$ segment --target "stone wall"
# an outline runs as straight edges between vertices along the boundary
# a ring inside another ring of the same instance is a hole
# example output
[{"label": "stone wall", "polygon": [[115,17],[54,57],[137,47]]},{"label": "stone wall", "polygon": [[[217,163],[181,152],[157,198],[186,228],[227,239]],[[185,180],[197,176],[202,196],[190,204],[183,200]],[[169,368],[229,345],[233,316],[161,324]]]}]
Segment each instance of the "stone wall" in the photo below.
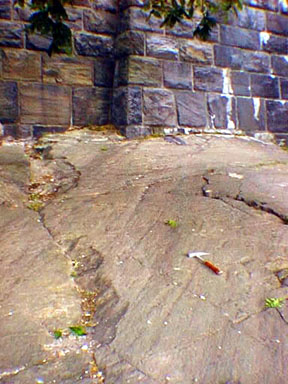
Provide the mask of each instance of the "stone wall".
[{"label": "stone wall", "polygon": [[192,31],[196,21],[186,22],[172,30],[161,29],[159,20],[152,18],[148,21],[142,0],[121,0],[119,10],[114,0],[74,0],[74,6],[68,10],[74,34],[74,56],[59,55],[49,58],[45,51],[49,42],[42,37],[24,34],[23,28],[29,13],[25,10],[13,10],[10,0],[0,0],[0,43],[1,51],[0,74],[0,120],[4,133],[15,136],[36,135],[47,130],[64,130],[71,125],[77,126],[114,124],[128,137],[162,131],[164,127],[171,131],[197,132],[201,131],[231,133],[243,132],[260,138],[275,134],[278,139],[288,140],[288,7],[285,0],[246,0],[246,6],[237,19],[232,16],[218,25],[207,43],[193,38]]}]

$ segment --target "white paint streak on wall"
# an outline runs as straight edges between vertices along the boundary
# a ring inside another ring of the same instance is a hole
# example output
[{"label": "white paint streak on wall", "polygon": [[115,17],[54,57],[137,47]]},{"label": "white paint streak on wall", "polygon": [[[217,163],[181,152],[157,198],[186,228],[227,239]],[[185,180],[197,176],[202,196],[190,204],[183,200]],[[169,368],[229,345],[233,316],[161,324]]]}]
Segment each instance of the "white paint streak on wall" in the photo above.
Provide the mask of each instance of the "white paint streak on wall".
[{"label": "white paint streak on wall", "polygon": [[233,94],[233,89],[232,89],[230,73],[230,69],[226,68],[223,71],[223,84],[222,95],[226,97],[227,98],[226,111],[227,127],[230,131],[235,129],[235,124],[232,118],[233,107],[232,102],[232,97],[229,95]]},{"label": "white paint streak on wall", "polygon": [[255,120],[259,121],[260,105],[260,98],[253,98],[254,115]]},{"label": "white paint streak on wall", "polygon": [[284,55],[284,59],[287,63],[288,61],[288,55],[286,55],[285,57]]},{"label": "white paint streak on wall", "polygon": [[281,5],[283,10],[286,11],[288,11],[288,1],[286,0],[279,0],[279,5]]},{"label": "white paint streak on wall", "polygon": [[223,70],[223,84],[222,93],[226,95],[229,94],[233,94],[233,91],[231,83],[230,73],[230,69],[226,68],[224,69]]},{"label": "white paint streak on wall", "polygon": [[263,44],[266,45],[270,38],[270,34],[268,32],[264,31],[263,31],[261,32],[260,33],[260,40],[261,48],[263,48]]}]

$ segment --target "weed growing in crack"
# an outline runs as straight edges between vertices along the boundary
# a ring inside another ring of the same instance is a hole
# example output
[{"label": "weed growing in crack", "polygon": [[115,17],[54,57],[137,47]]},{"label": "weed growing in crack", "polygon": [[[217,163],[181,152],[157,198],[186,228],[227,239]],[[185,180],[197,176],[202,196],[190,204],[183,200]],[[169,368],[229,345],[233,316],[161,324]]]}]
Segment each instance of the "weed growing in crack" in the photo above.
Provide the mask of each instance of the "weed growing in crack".
[{"label": "weed growing in crack", "polygon": [[63,331],[60,329],[55,329],[53,332],[54,338],[57,340],[61,338],[63,334]]},{"label": "weed growing in crack", "polygon": [[170,219],[168,220],[164,223],[172,228],[174,228],[178,227],[178,225],[177,221],[173,220],[174,219]]},{"label": "weed growing in crack", "polygon": [[283,306],[285,299],[283,298],[266,298],[265,303],[265,307],[268,308],[281,308]]},{"label": "weed growing in crack", "polygon": [[84,326],[78,325],[80,326],[73,326],[69,327],[69,329],[71,332],[73,334],[77,336],[85,336],[87,334],[86,329]]}]

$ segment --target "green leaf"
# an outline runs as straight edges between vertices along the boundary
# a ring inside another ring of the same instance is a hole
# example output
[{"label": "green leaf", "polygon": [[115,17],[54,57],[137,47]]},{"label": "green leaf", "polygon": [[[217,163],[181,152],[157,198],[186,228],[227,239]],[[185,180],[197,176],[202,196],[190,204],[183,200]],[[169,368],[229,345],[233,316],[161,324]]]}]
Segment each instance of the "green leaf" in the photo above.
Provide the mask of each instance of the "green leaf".
[{"label": "green leaf", "polygon": [[61,329],[57,329],[53,331],[54,337],[56,340],[57,340],[62,337],[63,332],[62,331]]},{"label": "green leaf", "polygon": [[283,298],[266,298],[265,302],[265,306],[268,308],[281,308],[283,306],[285,299]]},{"label": "green leaf", "polygon": [[79,336],[83,336],[87,334],[86,332],[86,328],[82,326],[73,326],[69,327],[70,330],[74,335]]},{"label": "green leaf", "polygon": [[178,225],[177,221],[173,220],[174,219],[170,219],[166,221],[165,224],[169,225],[171,228],[176,228]]}]

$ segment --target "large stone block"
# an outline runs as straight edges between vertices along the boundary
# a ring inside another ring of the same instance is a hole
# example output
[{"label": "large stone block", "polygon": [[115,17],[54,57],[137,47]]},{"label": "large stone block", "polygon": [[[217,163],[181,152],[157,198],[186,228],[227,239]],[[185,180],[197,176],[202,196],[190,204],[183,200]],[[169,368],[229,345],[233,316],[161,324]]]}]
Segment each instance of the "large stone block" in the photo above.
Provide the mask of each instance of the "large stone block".
[{"label": "large stone block", "polygon": [[266,27],[266,14],[263,10],[259,10],[254,8],[247,7],[243,7],[243,8],[240,13],[239,11],[237,16],[236,18],[234,14],[229,14],[228,24],[232,25],[236,25],[242,28],[252,29],[255,30],[260,31],[264,31]]},{"label": "large stone block", "polygon": [[288,77],[288,56],[272,56],[272,63],[273,73],[284,77]]},{"label": "large stone block", "polygon": [[112,88],[113,85],[114,75],[115,64],[114,60],[104,59],[96,59],[94,63],[94,85]]},{"label": "large stone block", "polygon": [[220,30],[220,41],[222,44],[229,45],[234,47],[247,48],[245,49],[260,50],[260,44],[259,33],[255,31],[224,25],[221,25]]},{"label": "large stone block", "polygon": [[41,58],[39,53],[37,53],[21,50],[5,50],[3,54],[3,78],[7,79],[28,80],[40,80],[41,76]]},{"label": "large stone block", "polygon": [[191,64],[183,62],[173,62],[165,61],[163,64],[164,86],[169,88],[184,89],[192,89],[192,79]]},{"label": "large stone block", "polygon": [[0,3],[0,19],[10,19],[11,17],[11,2],[8,0],[1,0]]},{"label": "large stone block", "polygon": [[231,84],[233,92],[234,95],[245,96],[250,96],[250,81],[249,74],[245,72],[231,71]]},{"label": "large stone block", "polygon": [[267,31],[270,31],[274,33],[286,36],[288,36],[288,17],[286,16],[273,13],[267,13]]},{"label": "large stone block", "polygon": [[138,55],[143,56],[144,54],[145,36],[143,32],[133,31],[127,31],[117,36],[116,43],[116,53],[117,57],[121,57],[131,55]]},{"label": "large stone block", "polygon": [[14,23],[6,22],[0,22],[0,46],[3,47],[8,47],[19,48],[23,47],[23,41],[22,37],[23,27],[20,25]]},{"label": "large stone block", "polygon": [[110,12],[101,10],[90,10],[88,9],[83,11],[83,15],[84,29],[90,32],[99,34],[103,33],[108,34],[113,34],[116,32],[118,16]]},{"label": "large stone block", "polygon": [[176,100],[178,116],[179,125],[198,128],[202,128],[206,126],[207,122],[206,115],[206,109],[205,94],[200,92],[194,93],[186,91],[179,91],[175,94]]},{"label": "large stone block", "polygon": [[211,128],[223,129],[227,129],[233,131],[236,127],[236,111],[235,98],[231,96],[225,96],[209,94],[208,97],[207,104],[209,119],[209,124]]},{"label": "large stone block", "polygon": [[[98,0],[92,2],[92,6],[94,9],[98,9],[107,10],[113,13],[116,13],[118,9],[119,5],[119,1],[117,0]],[[91,6],[91,1],[87,0],[83,0],[88,2],[87,7]],[[73,6],[75,1],[84,1],[82,0],[73,0]]]},{"label": "large stone block", "polygon": [[69,7],[66,6],[65,8],[68,16],[68,20],[64,23],[66,24],[74,31],[82,30],[83,28],[83,13],[82,9],[75,8]]},{"label": "large stone block", "polygon": [[148,31],[153,32],[164,33],[164,30],[160,26],[162,21],[154,17],[148,19],[149,13],[140,8],[136,7],[130,7],[124,11],[121,16],[120,20],[119,31],[122,32],[126,30],[133,30]]},{"label": "large stone block", "polygon": [[135,125],[142,123],[142,93],[140,87],[121,87],[114,90],[113,95],[112,121],[116,126]]},{"label": "large stone block", "polygon": [[288,102],[281,102],[272,100],[268,100],[267,102],[266,100],[267,118],[267,124],[268,130],[272,132],[283,133],[287,133],[288,131]]},{"label": "large stone block", "polygon": [[278,0],[244,0],[244,3],[248,5],[250,5],[254,7],[258,7],[267,10],[277,11],[278,9]]},{"label": "large stone block", "polygon": [[222,92],[223,88],[223,72],[221,69],[208,67],[194,67],[194,77],[193,75],[194,83],[194,88],[195,90],[199,90],[213,92]]},{"label": "large stone block", "polygon": [[75,88],[73,91],[73,96],[72,100],[73,106],[73,124],[77,126],[94,125],[104,125],[109,123],[110,108],[111,102],[111,91],[107,88],[90,88],[83,87],[81,88]]},{"label": "large stone block", "polygon": [[280,80],[281,96],[282,99],[288,99],[288,79],[282,78]]},{"label": "large stone block", "polygon": [[248,133],[252,133],[256,131],[265,131],[265,108],[264,101],[259,98],[237,98],[237,115],[238,119],[239,129]]},{"label": "large stone block", "polygon": [[131,57],[126,60],[121,60],[119,64],[119,85],[123,85],[132,84],[150,86],[161,86],[162,82],[162,71],[160,63],[157,60],[149,58]]},{"label": "large stone block", "polygon": [[201,64],[212,65],[212,59],[213,55],[212,50],[212,45],[208,43],[205,43],[199,40],[195,39],[193,40],[181,40],[179,43],[179,52],[180,60],[190,62],[196,64]]},{"label": "large stone block", "polygon": [[26,33],[26,40],[25,38],[26,44],[26,48],[31,50],[44,51],[48,51],[49,48],[52,42],[52,39],[41,35],[37,34]]},{"label": "large stone block", "polygon": [[20,89],[20,109],[21,123],[28,124],[59,125],[64,125],[69,126],[71,114],[71,90],[67,87],[52,85],[34,84],[30,84],[21,84]]},{"label": "large stone block", "polygon": [[280,54],[287,55],[288,51],[288,39],[284,37],[275,36],[275,35],[268,34],[269,38],[266,38],[267,34],[263,39],[262,37],[262,49],[267,52]]},{"label": "large stone block", "polygon": [[279,98],[279,85],[278,78],[270,76],[264,75],[252,74],[251,77],[251,93],[253,97],[277,98]]},{"label": "large stone block", "polygon": [[152,35],[151,33],[150,35],[146,35],[146,53],[148,56],[152,56],[157,58],[177,60],[178,56],[178,43],[176,39],[175,38],[171,38],[157,34]]},{"label": "large stone block", "polygon": [[92,61],[87,60],[83,60],[82,58],[59,56],[48,57],[46,54],[43,58],[43,81],[49,83],[55,83],[73,85],[93,85],[93,66]]},{"label": "large stone block", "polygon": [[75,46],[76,50],[79,55],[97,57],[112,57],[114,53],[114,44],[113,37],[109,36],[99,35],[91,35],[83,33],[78,33],[80,34],[75,34]]},{"label": "large stone block", "polygon": [[0,123],[15,123],[18,119],[18,92],[17,83],[13,82],[0,82]]},{"label": "large stone block", "polygon": [[175,126],[177,123],[177,118],[174,97],[173,93],[169,91],[160,89],[144,89],[143,101],[144,109],[143,107],[144,115],[144,123],[148,125],[159,126]]},{"label": "large stone block", "polygon": [[37,138],[43,136],[44,134],[51,133],[61,133],[66,131],[67,130],[67,126],[50,126],[34,125],[32,128],[32,136]]},{"label": "large stone block", "polygon": [[246,51],[238,48],[223,46],[216,45],[214,48],[215,66],[226,67],[234,69],[250,71],[252,72],[269,73],[270,71],[270,64],[269,55],[261,52],[256,52]]}]

